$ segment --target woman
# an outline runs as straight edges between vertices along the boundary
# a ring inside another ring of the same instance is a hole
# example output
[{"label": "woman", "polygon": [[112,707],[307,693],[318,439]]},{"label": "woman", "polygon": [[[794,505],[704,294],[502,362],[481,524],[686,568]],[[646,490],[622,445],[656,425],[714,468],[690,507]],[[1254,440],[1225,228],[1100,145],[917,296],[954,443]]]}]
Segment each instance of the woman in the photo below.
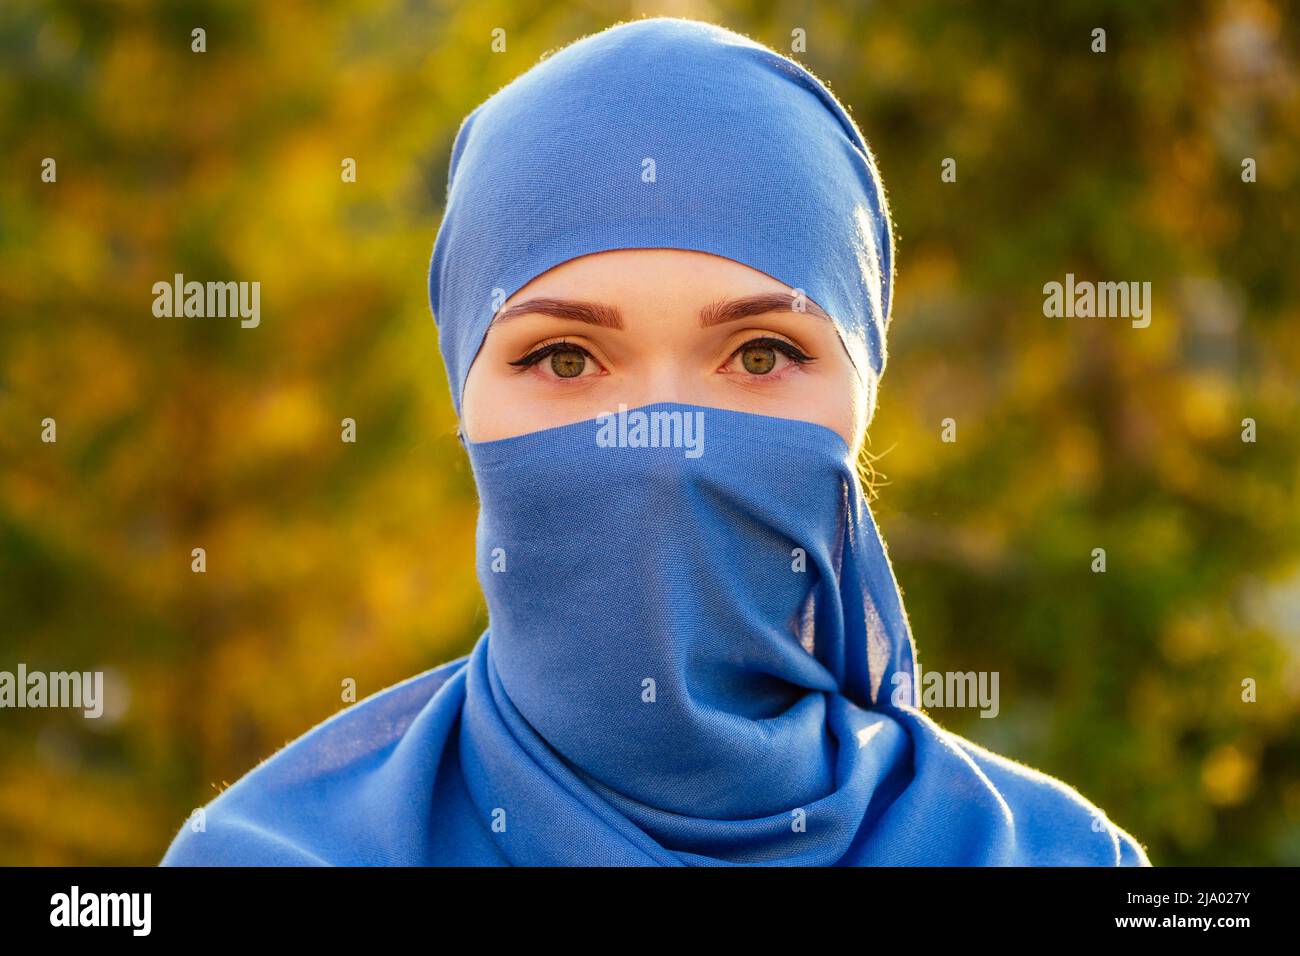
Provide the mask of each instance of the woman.
[{"label": "woman", "polygon": [[453,144],[446,213],[433,250],[429,289],[456,408],[481,498],[477,569],[489,606],[489,627],[469,655],[387,689],[322,723],[239,780],[181,829],[164,864],[443,864],[1150,865],[1141,846],[1067,785],[946,732],[912,705],[916,657],[895,581],[855,470],[884,363],[894,243],[882,185],[863,137],[829,90],[793,62],[727,29],[683,19],[649,19],[613,27],[550,56],[471,112]]}]

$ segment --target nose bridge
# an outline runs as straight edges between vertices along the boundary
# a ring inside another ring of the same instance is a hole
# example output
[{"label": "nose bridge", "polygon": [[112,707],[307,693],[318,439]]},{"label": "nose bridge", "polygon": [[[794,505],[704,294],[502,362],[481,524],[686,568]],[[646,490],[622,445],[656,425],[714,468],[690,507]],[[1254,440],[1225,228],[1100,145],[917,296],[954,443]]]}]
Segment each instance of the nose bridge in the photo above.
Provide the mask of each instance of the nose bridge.
[{"label": "nose bridge", "polygon": [[618,398],[630,408],[661,402],[708,405],[706,380],[701,371],[670,349],[664,348],[647,357],[634,378],[628,385],[627,395]]}]

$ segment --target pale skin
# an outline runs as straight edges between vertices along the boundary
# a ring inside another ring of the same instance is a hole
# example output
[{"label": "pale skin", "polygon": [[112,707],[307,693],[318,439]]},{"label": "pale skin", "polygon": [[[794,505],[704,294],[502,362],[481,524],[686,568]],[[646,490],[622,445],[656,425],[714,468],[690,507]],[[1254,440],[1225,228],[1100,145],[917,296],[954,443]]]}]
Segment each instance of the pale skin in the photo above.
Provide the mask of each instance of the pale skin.
[{"label": "pale skin", "polygon": [[808,299],[802,312],[791,288],[772,277],[730,259],[699,252],[671,249],[627,249],[602,252],[570,260],[536,277],[502,305],[471,368],[462,397],[462,429],[471,442],[486,442],[595,418],[624,404],[630,409],[656,402],[676,402],[809,421],[837,431],[857,458],[865,433],[867,392],[832,322]]}]

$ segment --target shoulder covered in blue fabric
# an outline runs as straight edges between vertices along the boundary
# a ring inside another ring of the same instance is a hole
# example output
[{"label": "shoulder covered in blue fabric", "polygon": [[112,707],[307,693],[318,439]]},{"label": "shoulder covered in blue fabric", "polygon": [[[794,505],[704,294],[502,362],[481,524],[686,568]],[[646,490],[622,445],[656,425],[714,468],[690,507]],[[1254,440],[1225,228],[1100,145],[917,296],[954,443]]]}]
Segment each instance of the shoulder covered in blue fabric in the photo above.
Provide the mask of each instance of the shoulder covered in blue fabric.
[{"label": "shoulder covered in blue fabric", "polygon": [[[399,821],[376,820],[364,811],[376,788],[412,787],[411,812],[418,812],[419,786],[429,793],[436,768],[422,765],[405,739],[416,734],[428,736],[446,732],[428,702],[465,667],[463,656],[383,689],[324,720],[265,759],[184,822],[159,864],[163,866],[304,866],[354,863],[405,864]],[[442,709],[454,715],[455,707]]]},{"label": "shoulder covered in blue fabric", "polygon": [[940,726],[925,713],[908,711],[918,727],[943,739],[948,748],[960,757],[1005,806],[1014,835],[1015,855],[1010,864],[1035,866],[1152,866],[1145,849],[1135,837],[1111,821],[1105,812],[1064,781],[981,746]]}]

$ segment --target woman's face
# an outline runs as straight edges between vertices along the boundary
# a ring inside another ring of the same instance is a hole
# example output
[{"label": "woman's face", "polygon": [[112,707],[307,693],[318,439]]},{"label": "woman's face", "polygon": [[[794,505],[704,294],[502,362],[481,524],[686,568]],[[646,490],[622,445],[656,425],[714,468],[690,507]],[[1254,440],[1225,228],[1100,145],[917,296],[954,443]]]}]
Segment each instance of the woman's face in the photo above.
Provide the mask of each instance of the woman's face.
[{"label": "woman's face", "polygon": [[533,279],[499,309],[468,375],[462,402],[463,428],[470,442],[485,442],[594,418],[602,413],[659,402],[675,402],[811,421],[839,432],[856,456],[865,426],[866,392],[830,319],[810,300],[796,301],[790,288],[770,276],[729,259],[699,252],[670,249],[630,249],[602,252],[570,260]]}]

